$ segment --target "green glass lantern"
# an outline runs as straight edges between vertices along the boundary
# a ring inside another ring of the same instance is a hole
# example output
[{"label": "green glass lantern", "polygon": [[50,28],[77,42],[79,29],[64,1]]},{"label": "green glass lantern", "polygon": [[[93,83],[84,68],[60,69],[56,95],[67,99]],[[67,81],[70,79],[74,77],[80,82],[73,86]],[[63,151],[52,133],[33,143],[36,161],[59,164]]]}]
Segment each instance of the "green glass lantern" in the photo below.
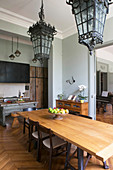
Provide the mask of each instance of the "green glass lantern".
[{"label": "green glass lantern", "polygon": [[43,4],[43,0],[42,1],[41,11],[39,13],[39,18],[40,18],[39,22],[38,22],[34,25],[30,27],[28,31],[28,35],[30,35],[33,47],[34,52],[34,56],[33,63],[35,58],[35,61],[38,60],[42,63],[40,64],[44,63],[45,60],[49,59],[51,46],[52,46],[52,42],[54,38],[54,35],[58,32],[56,31],[54,25],[53,28],[50,24],[46,24],[44,21],[44,13]]},{"label": "green glass lantern", "polygon": [[104,27],[106,19],[106,15],[108,14],[109,8],[109,4],[110,4],[108,0],[67,0],[67,4],[72,6],[72,13],[74,14],[77,27],[79,36],[79,43],[82,44],[83,44],[88,47],[89,51],[91,52],[94,48],[96,44],[103,43],[103,35]]}]

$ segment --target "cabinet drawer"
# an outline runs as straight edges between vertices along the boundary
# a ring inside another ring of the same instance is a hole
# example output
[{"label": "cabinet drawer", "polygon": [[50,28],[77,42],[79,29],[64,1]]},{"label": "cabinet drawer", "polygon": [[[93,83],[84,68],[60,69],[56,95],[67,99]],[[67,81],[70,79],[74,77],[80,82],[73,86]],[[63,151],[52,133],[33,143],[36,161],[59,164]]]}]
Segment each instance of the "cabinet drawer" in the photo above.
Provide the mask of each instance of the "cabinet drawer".
[{"label": "cabinet drawer", "polygon": [[55,107],[63,107],[64,105],[64,103],[62,102],[57,102],[57,106]]},{"label": "cabinet drawer", "polygon": [[76,110],[80,111],[81,109],[81,105],[79,104],[73,104],[72,107]]},{"label": "cabinet drawer", "polygon": [[72,107],[71,104],[72,103],[64,103],[64,108],[70,109]]}]

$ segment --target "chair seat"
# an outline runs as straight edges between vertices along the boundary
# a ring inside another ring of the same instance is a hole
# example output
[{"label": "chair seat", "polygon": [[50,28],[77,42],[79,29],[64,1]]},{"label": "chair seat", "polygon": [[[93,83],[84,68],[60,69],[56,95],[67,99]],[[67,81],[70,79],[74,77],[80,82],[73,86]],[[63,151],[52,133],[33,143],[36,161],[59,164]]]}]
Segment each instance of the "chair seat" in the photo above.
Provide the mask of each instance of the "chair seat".
[{"label": "chair seat", "polygon": [[[53,149],[54,149],[66,144],[67,142],[60,138],[56,136],[54,136],[52,137],[52,141]],[[43,142],[44,145],[48,148],[50,148],[50,139],[45,139]]]},{"label": "chair seat", "polygon": [[[32,133],[32,136],[38,139],[38,132],[36,131]],[[49,135],[43,132],[42,133],[42,138],[49,137]]]}]

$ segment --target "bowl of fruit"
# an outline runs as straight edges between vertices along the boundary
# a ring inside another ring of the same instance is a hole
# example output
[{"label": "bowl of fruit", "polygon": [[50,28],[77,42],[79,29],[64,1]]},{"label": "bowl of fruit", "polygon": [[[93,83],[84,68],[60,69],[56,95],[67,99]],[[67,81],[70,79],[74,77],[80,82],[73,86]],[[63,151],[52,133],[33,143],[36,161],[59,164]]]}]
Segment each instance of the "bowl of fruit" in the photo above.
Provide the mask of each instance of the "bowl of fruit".
[{"label": "bowl of fruit", "polygon": [[69,112],[69,110],[68,109],[58,108],[52,108],[54,109],[50,108],[49,109],[49,113],[53,114],[54,115],[53,119],[60,120],[64,119],[63,118],[63,116],[67,115]]}]

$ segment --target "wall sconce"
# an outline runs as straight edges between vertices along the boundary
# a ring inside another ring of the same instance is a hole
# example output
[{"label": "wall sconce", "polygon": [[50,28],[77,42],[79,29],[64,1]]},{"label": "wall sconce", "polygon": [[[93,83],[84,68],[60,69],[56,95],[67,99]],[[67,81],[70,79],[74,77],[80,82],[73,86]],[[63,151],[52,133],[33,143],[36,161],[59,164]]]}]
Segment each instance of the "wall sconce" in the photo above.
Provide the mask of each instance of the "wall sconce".
[{"label": "wall sconce", "polygon": [[72,80],[66,80],[66,83],[69,83],[71,86],[74,82],[75,84],[75,80],[72,75]]}]

